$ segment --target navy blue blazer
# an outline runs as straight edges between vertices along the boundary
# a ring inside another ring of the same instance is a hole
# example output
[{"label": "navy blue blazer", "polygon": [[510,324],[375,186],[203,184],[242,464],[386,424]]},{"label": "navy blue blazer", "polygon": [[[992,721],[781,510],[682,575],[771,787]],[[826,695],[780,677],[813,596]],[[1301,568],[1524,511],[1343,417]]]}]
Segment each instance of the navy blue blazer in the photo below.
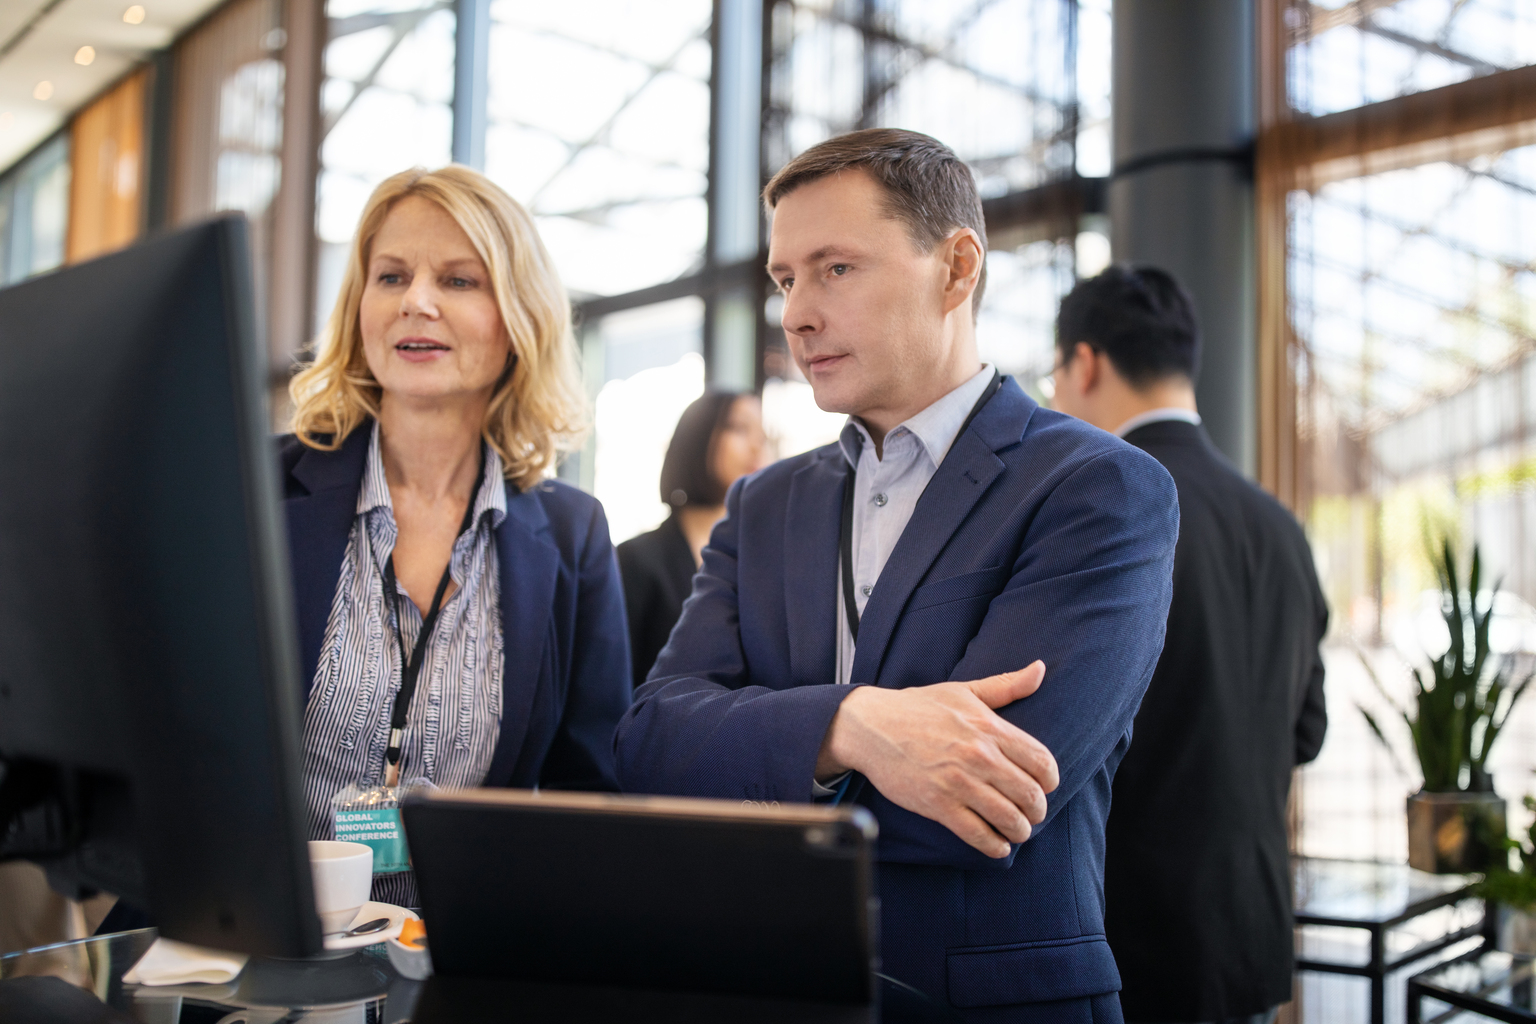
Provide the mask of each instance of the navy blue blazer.
[{"label": "navy blue blazer", "polygon": [[[495,531],[504,640],[503,705],[499,737],[485,786],[616,790],[612,738],[615,726],[629,706],[632,685],[621,582],[602,507],[596,499],[566,484],[550,481],[523,492],[507,482],[507,516]],[[309,449],[290,435],[279,439],[285,506],[292,563],[306,701],[313,680],[357,504],[370,438],[368,424],[354,430],[336,452]]]},{"label": "navy blue blazer", "polygon": [[[988,859],[937,823],[893,805],[868,784],[856,798],[877,816],[884,970],[979,1021],[1119,1021],[1119,977],[1104,935],[1103,859],[1112,777],[1130,741],[1132,722],[1163,645],[1179,516],[1174,483],[1156,459],[1102,431],[1035,405],[1010,378],[957,439],[921,499],[864,609],[852,677],[853,683],[897,687],[982,678],[1043,659],[1048,671],[1038,692],[1001,712],[1052,750],[1062,775],[1044,823],[1005,859]],[[817,753],[837,706],[850,689],[834,685],[839,508],[848,466],[838,446],[831,445],[771,466],[733,486],[678,625],[618,731],[619,778],[624,790],[762,801],[809,801]]]}]

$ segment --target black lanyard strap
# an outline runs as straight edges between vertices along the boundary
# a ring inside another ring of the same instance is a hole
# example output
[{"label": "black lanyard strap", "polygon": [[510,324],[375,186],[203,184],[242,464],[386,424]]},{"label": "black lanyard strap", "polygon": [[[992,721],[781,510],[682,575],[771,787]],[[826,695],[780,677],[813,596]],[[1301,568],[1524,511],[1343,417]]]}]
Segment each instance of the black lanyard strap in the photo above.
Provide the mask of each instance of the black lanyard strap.
[{"label": "black lanyard strap", "polygon": [[[855,482],[857,471],[857,461],[849,464],[843,495],[839,544],[844,608],[846,621],[853,640],[857,643],[860,620],[854,590],[852,543]],[[979,413],[1002,386],[1003,378],[999,371],[994,370],[994,375],[956,433],[953,443],[957,443]]]},{"label": "black lanyard strap", "polygon": [[[392,786],[398,783],[398,767],[402,752],[404,732],[412,699],[430,640],[441,611],[441,606],[450,582],[453,553],[451,549],[431,605],[425,616],[413,650],[407,655],[401,625],[400,606],[392,553],[386,561],[383,577],[384,594],[390,603],[394,629],[401,660],[401,684],[392,706],[388,746],[386,750],[386,785]],[[462,536],[470,527],[477,498],[484,481],[485,463],[482,457],[476,483],[470,495],[458,536]]]}]

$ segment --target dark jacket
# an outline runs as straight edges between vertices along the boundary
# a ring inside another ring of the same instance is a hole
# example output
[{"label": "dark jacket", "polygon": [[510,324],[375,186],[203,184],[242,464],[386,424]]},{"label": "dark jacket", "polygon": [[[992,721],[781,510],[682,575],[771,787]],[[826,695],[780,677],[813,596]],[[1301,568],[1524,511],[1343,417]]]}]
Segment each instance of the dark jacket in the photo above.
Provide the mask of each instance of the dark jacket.
[{"label": "dark jacket", "polygon": [[1202,1021],[1255,1014],[1290,999],[1293,956],[1291,889],[1285,811],[1293,767],[1316,757],[1324,737],[1323,665],[1319,651],[1328,616],[1308,545],[1296,521],[1279,503],[1241,476],[1217,451],[1201,427],[1182,422],[1157,422],[1135,430],[1125,440],[1158,458],[1177,484],[1181,518],[1165,647],[1135,722],[1133,741],[1114,781],[1106,864],[1107,933],[1122,975],[1122,1004],[1128,1021]]},{"label": "dark jacket", "polygon": [[617,551],[627,610],[634,686],[638,687],[645,679],[681,614],[683,604],[689,595],[696,567],[692,551],[676,517],[672,516],[655,529],[619,544]]},{"label": "dark jacket", "polygon": [[[882,970],[980,1021],[1118,1021],[1118,975],[1102,929],[1102,853],[1112,776],[1129,742],[1132,720],[1163,643],[1178,517],[1174,485],[1154,459],[1083,423],[1039,407],[1009,379],[958,437],[919,501],[863,611],[852,682],[894,688],[987,677],[1043,658],[1048,670],[1039,691],[1000,712],[1053,751],[1062,776],[1043,823],[1004,859],[989,859],[936,822],[899,807],[866,783],[857,798],[877,817]],[[847,462],[836,444],[776,464],[733,484],[680,622],[617,734],[620,779],[626,790],[756,801],[810,801],[817,754],[830,721],[851,687],[832,685],[836,677],[838,539]]]},{"label": "dark jacket", "polygon": [[[629,706],[631,689],[623,597],[602,506],[588,494],[553,480],[523,492],[507,482],[507,516],[495,532],[504,641],[503,706],[499,738],[484,785],[607,790],[616,789],[612,742],[614,727]],[[354,430],[336,452],[315,451],[288,435],[279,441],[306,699],[312,684],[356,508],[371,434],[366,424]]]}]

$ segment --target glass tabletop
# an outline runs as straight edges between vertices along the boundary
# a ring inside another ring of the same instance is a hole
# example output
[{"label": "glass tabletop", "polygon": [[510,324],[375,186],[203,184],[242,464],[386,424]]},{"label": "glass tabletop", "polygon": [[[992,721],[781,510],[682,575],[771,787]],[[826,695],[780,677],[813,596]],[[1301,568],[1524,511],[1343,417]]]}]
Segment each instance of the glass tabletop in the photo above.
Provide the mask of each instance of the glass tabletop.
[{"label": "glass tabletop", "polygon": [[1503,1019],[1528,1019],[1536,1022],[1536,989],[1533,985],[1533,956],[1496,951],[1485,951],[1449,962],[1414,978],[1415,984],[1426,990],[1425,994],[1432,998],[1441,994],[1462,997],[1462,1006],[1471,1001],[1504,1011]]},{"label": "glass tabletop", "polygon": [[[19,978],[55,978],[72,988],[44,993],[59,1006],[78,1004],[81,993],[126,1014],[126,1019],[151,1024],[185,1024],[225,1020],[232,1024],[272,1024],[301,1021],[332,1024],[391,1024],[408,1019],[419,995],[420,983],[400,977],[389,963],[384,947],[377,945],[329,959],[287,961],[252,958],[237,979],[222,985],[143,986],[123,983],[122,976],[139,960],[157,936],[152,928],[48,946],[0,957],[0,986]],[[232,1018],[232,1011],[250,1011]]]},{"label": "glass tabletop", "polygon": [[1441,904],[1470,888],[1480,877],[1473,875],[1435,875],[1398,864],[1299,857],[1292,860],[1294,905],[1295,914],[1299,921],[1307,918],[1356,923],[1363,926],[1391,923]]}]

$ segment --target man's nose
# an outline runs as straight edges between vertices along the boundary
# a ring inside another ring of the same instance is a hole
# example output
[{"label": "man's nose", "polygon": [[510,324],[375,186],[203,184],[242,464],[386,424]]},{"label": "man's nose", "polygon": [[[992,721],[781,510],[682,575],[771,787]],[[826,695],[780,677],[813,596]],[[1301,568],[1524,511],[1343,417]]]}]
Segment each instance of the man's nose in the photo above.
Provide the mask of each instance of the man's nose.
[{"label": "man's nose", "polygon": [[800,335],[815,334],[821,328],[821,318],[820,313],[808,293],[802,290],[791,289],[785,295],[781,321],[785,332]]}]

